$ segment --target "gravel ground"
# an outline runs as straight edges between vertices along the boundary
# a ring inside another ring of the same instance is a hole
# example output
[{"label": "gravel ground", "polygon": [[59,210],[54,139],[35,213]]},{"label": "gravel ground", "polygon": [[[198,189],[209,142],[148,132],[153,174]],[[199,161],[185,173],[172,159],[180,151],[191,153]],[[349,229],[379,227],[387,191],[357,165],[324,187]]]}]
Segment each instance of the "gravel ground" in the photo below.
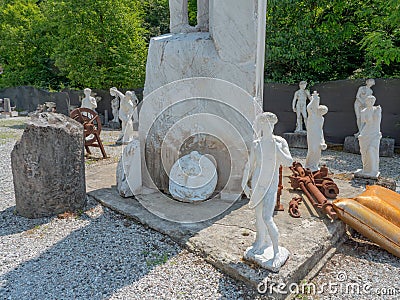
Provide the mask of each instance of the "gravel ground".
[{"label": "gravel ground", "polygon": [[[93,202],[88,203],[88,207],[82,214],[30,220],[14,215],[15,203],[10,162],[10,153],[15,142],[22,133],[22,119],[0,120],[0,299],[243,299],[262,298],[253,291],[223,274],[199,257],[181,248],[166,236],[137,224]],[[357,235],[348,240],[303,291],[300,285],[298,298],[305,299],[400,299],[400,260]],[[323,160],[334,173],[348,173],[362,166],[358,155],[326,150],[323,155]],[[119,132],[103,131],[102,137],[110,159],[98,160],[100,152],[95,150],[92,157],[86,160],[86,168],[93,168],[102,163],[110,163],[117,160],[122,148],[113,145]],[[394,158],[381,158],[382,175],[399,181],[400,159],[398,155]],[[305,150],[292,150],[293,157],[304,163]],[[313,294],[312,283],[317,289]]]}]

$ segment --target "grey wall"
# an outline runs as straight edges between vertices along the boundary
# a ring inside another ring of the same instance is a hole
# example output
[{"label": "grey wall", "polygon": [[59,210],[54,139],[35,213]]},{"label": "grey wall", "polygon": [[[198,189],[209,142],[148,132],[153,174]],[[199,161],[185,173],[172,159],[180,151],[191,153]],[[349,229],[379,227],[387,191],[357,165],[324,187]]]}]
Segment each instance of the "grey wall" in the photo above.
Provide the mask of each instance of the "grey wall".
[{"label": "grey wall", "polygon": [[[84,96],[83,91],[71,90],[65,90],[61,92],[50,92],[29,86],[20,86],[22,87],[17,87],[2,89],[0,91],[0,98],[10,98],[12,106],[16,106],[16,109],[21,110],[26,110],[29,112],[35,111],[38,105],[49,101],[57,103],[57,112],[67,115],[68,113],[68,99],[70,99],[70,104],[73,105],[80,106],[79,96]],[[108,91],[92,89],[92,93],[98,94],[96,96],[102,97],[102,100],[98,104],[97,112],[104,115],[104,111],[107,110],[110,118],[112,117],[111,102],[112,98]],[[141,99],[142,90],[135,90],[136,93],[139,99]],[[124,92],[126,90],[120,90]]]},{"label": "grey wall", "polygon": [[[327,142],[343,144],[345,136],[354,134],[357,130],[353,106],[358,88],[364,84],[364,80],[342,80],[319,84],[309,87],[311,92],[317,89],[321,98],[321,104],[329,106],[329,112],[325,118],[325,137]],[[67,114],[67,97],[71,98],[71,105],[80,105],[79,96],[83,96],[83,92],[67,90],[53,93],[31,87],[17,87],[0,90],[0,98],[10,98],[12,105],[22,110],[34,111],[39,103],[50,101],[56,102],[58,112]],[[396,139],[396,145],[400,147],[400,79],[377,79],[376,84],[373,88],[377,100],[376,105],[381,105],[383,110],[381,131],[384,137],[391,137]],[[296,116],[292,109],[292,101],[294,92],[298,89],[298,85],[266,83],[264,93],[264,110],[274,112],[279,117],[279,122],[276,126],[275,133],[294,132],[296,121]],[[99,90],[92,90],[103,99],[98,104],[98,112],[104,115],[104,110],[108,110],[111,119],[111,98],[109,91]],[[134,90],[141,101],[142,95],[142,90]]]},{"label": "grey wall", "polygon": [[[329,142],[343,144],[344,138],[357,132],[356,120],[353,107],[358,87],[365,84],[363,80],[342,80],[319,84],[309,87],[311,94],[315,89],[319,93],[321,100],[321,104],[327,105],[329,109],[329,113],[325,116],[325,139]],[[376,105],[382,105],[382,124],[381,129],[383,137],[390,137],[396,139],[396,145],[400,146],[400,79],[376,79],[376,85],[372,88],[377,99]],[[276,134],[281,134],[285,132],[293,132],[296,124],[296,115],[292,110],[292,101],[294,93],[298,88],[298,85],[291,85],[271,83],[265,84],[264,99],[264,110],[273,112],[279,117],[279,122],[276,126],[275,131]]]}]

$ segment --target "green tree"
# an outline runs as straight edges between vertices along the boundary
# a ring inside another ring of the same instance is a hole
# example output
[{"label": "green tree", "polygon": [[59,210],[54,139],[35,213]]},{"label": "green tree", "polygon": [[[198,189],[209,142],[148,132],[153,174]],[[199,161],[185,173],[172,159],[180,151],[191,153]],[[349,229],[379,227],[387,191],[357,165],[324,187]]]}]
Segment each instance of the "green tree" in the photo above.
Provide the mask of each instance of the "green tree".
[{"label": "green tree", "polygon": [[363,72],[366,76],[376,77],[389,76],[400,77],[400,1],[396,0],[390,0],[386,1],[365,1],[358,11],[358,15],[362,18],[366,18],[370,23],[361,42],[361,48],[365,50],[365,60]]},{"label": "green tree", "polygon": [[0,64],[5,71],[0,76],[0,87],[16,86],[21,85],[32,85],[40,87],[53,87],[58,85],[64,79],[58,75],[58,71],[50,57],[52,49],[49,42],[49,28],[45,17],[42,13],[36,1],[32,0],[24,0],[12,1],[0,0]]},{"label": "green tree", "polygon": [[107,89],[111,86],[134,88],[143,86],[144,82],[146,57],[146,31],[143,27],[143,10],[140,0],[91,0],[79,1],[75,0],[53,1],[42,1],[44,12],[51,26],[55,28],[53,37],[54,45],[54,51],[51,57],[55,60],[55,64],[70,81],[72,86],[80,88],[87,87]]}]

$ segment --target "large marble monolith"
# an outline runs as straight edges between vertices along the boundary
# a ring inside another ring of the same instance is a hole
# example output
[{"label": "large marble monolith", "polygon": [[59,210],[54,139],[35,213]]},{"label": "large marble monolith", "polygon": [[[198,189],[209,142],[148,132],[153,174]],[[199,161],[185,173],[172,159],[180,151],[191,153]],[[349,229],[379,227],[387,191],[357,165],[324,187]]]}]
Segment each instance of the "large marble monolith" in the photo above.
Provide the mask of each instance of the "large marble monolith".
[{"label": "large marble monolith", "polygon": [[168,192],[170,170],[174,163],[181,157],[193,151],[212,155],[209,150],[224,154],[216,156],[218,176],[217,190],[221,192],[221,198],[233,198],[241,195],[240,183],[242,178],[244,166],[253,137],[252,125],[257,114],[261,112],[265,47],[265,26],[266,0],[213,0],[200,2],[197,26],[189,27],[187,20],[187,0],[170,0],[171,33],[151,39],[148,52],[144,98],[139,117],[139,133],[141,146],[143,181],[144,187]]},{"label": "large marble monolith", "polygon": [[37,113],[32,116],[25,129],[20,141],[16,143],[11,154],[11,160],[16,203],[16,210],[19,215],[30,218],[38,218],[81,209],[86,205],[84,150],[84,141],[83,126],[69,117],[55,113]]}]

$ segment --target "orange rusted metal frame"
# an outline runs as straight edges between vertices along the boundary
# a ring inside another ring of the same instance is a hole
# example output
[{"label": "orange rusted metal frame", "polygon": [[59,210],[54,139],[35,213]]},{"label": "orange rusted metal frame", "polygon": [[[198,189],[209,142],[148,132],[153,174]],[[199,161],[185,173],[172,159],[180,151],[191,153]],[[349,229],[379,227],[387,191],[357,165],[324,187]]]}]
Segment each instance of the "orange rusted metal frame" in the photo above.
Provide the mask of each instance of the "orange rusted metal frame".
[{"label": "orange rusted metal frame", "polygon": [[[308,169],[303,168],[301,164],[295,161],[290,168],[294,174],[290,177],[292,189],[296,189],[300,188],[313,205],[315,207],[322,210],[327,214],[333,219],[337,219],[337,215],[333,208],[331,203],[327,200],[326,195],[335,196],[336,191],[339,192],[339,190],[335,184],[332,179],[326,177],[328,173],[328,169],[324,166],[318,171],[313,173]],[[317,186],[316,181],[320,182],[318,183],[319,187]]]},{"label": "orange rusted metal frame", "polygon": [[281,165],[280,164],[279,171],[279,181],[278,185],[277,200],[276,205],[274,210],[277,211],[284,211],[284,209],[283,205],[282,205],[280,200],[282,193],[283,186],[282,179],[282,169],[283,169]]}]

